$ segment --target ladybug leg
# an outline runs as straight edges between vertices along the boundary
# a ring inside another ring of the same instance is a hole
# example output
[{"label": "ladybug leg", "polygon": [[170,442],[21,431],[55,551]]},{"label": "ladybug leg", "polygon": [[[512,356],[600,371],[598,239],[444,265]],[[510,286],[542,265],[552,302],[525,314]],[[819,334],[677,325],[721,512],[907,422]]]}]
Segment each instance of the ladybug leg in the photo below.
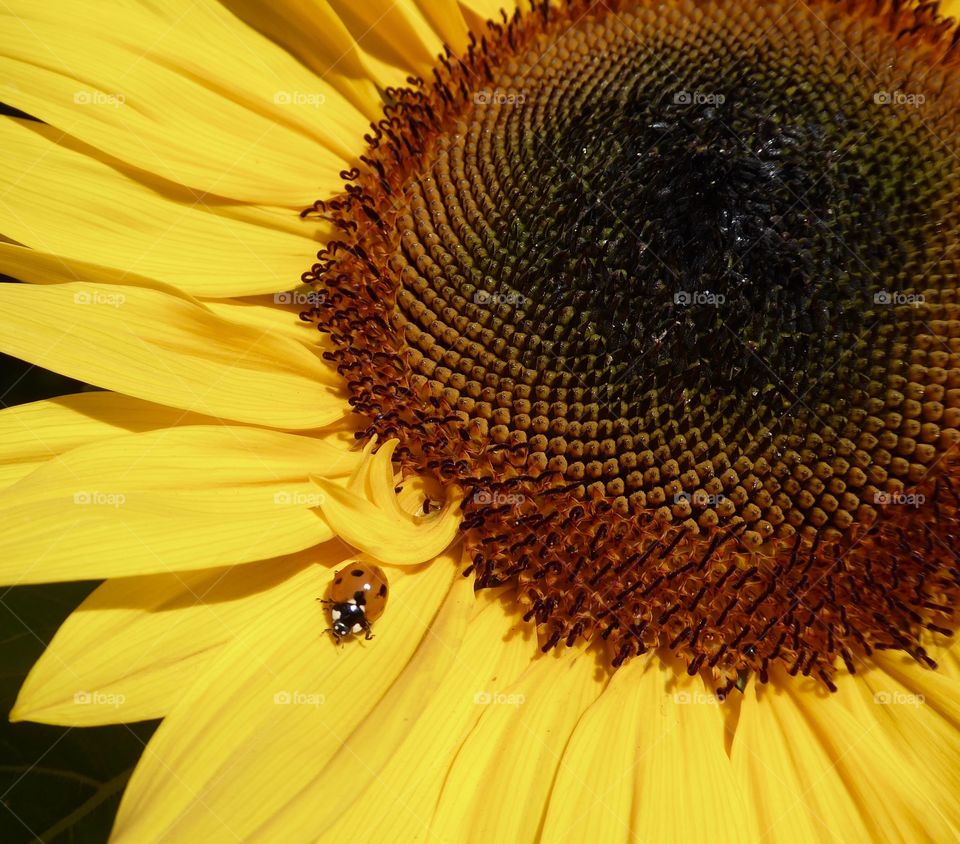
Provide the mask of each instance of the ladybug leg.
[{"label": "ladybug leg", "polygon": [[372,631],[371,626],[369,622],[365,618],[360,622],[365,633],[365,640],[370,640],[375,637]]}]

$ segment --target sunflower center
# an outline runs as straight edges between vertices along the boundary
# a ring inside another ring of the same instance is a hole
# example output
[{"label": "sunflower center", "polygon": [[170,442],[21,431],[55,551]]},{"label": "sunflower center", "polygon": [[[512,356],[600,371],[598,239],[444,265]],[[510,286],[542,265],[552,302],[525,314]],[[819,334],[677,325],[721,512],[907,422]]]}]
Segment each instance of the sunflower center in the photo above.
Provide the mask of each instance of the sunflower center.
[{"label": "sunflower center", "polygon": [[677,1],[549,5],[497,25],[461,59],[443,58],[434,83],[395,91],[343,198],[315,206],[344,230],[306,277],[322,294],[313,317],[331,337],[356,410],[371,419],[362,436],[399,437],[404,466],[467,490],[464,525],[479,586],[517,581],[527,620],[539,624],[546,647],[596,636],[607,640],[614,665],[656,646],[675,648],[693,672],[708,667],[729,687],[745,669],[766,674],[773,660],[827,683],[841,660],[850,671],[875,648],[901,648],[924,660],[921,630],[947,631],[959,583],[953,541],[960,504],[955,445],[960,437],[960,309],[956,298],[960,165],[946,145],[957,135],[958,85],[950,31],[927,6],[823,0],[806,4]]}]

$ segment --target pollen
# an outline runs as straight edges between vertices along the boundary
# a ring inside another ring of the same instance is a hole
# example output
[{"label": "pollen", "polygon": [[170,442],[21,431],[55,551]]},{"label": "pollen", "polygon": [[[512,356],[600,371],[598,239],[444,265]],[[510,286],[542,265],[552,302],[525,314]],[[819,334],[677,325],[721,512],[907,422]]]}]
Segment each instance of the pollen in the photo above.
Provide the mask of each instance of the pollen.
[{"label": "pollen", "polygon": [[759,0],[595,3],[578,0],[558,8],[546,3],[493,23],[464,56],[442,55],[433,78],[386,91],[385,117],[372,126],[361,167],[344,174],[344,193],[308,209],[340,230],[303,279],[317,290],[309,318],[333,340],[329,356],[348,383],[352,407],[368,421],[359,439],[398,437],[397,457],[406,472],[430,475],[464,491],[464,536],[477,586],[516,585],[519,618],[537,626],[544,650],[585,640],[603,641],[612,667],[656,647],[675,650],[693,672],[710,669],[724,694],[749,670],[765,681],[774,662],[833,687],[836,670],[855,672],[876,649],[900,649],[933,666],[921,643],[924,631],[950,632],[960,581],[956,538],[960,498],[960,305],[957,300],[960,160],[948,147],[960,132],[957,34],[927,3],[816,0],[794,5]]}]

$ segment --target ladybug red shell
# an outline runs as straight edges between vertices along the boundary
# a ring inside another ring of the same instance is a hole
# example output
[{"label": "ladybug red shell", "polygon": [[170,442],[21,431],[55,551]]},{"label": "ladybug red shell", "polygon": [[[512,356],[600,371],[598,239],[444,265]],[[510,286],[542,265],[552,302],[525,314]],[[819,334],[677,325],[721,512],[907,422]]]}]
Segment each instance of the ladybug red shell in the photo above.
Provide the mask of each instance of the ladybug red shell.
[{"label": "ladybug red shell", "polygon": [[363,632],[366,639],[372,639],[371,623],[383,613],[389,593],[387,579],[382,569],[373,565],[357,563],[336,572],[330,588],[330,597],[326,602],[329,606],[331,621],[331,631],[336,641]]}]

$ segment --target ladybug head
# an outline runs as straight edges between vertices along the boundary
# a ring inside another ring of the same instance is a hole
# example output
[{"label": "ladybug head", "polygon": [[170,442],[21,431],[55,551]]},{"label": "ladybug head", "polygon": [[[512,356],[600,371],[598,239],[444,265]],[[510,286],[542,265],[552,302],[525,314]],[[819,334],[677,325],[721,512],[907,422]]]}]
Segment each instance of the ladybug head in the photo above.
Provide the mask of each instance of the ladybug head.
[{"label": "ladybug head", "polygon": [[332,623],[332,631],[336,637],[344,637],[349,636],[351,632],[351,628],[348,622],[342,619],[338,619]]}]

